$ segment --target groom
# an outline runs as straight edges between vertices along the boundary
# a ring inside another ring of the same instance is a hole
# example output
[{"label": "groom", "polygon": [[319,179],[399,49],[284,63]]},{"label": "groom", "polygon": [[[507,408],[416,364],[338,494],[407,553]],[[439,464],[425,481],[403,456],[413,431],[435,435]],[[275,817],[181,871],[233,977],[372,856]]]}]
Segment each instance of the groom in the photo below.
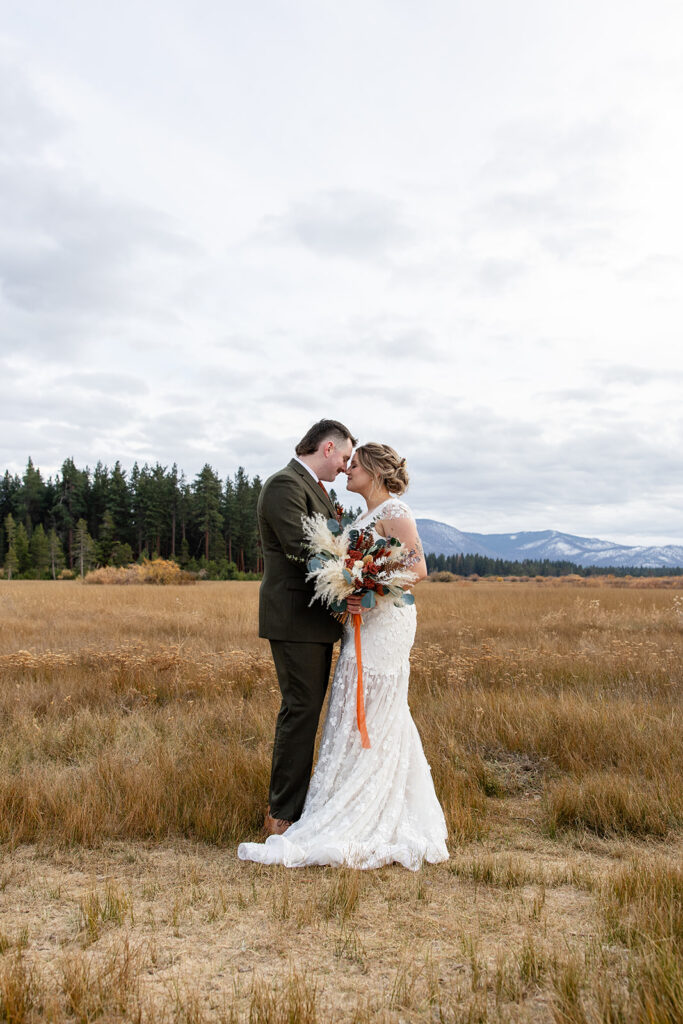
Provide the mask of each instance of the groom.
[{"label": "groom", "polygon": [[265,832],[280,835],[301,815],[311,773],[316,732],[329,678],[334,641],[340,638],[343,628],[319,602],[309,605],[313,595],[313,583],[306,581],[306,559],[303,544],[302,516],[320,512],[327,518],[335,518],[335,509],[324,485],[345,470],[356,440],[341,422],[324,418],[312,426],[296,447],[296,455],[287,466],[269,478],[260,493],[257,511],[264,561],[264,571],[259,600],[259,636],[269,639],[282,698],[275,731],[268,809],[264,823]]}]

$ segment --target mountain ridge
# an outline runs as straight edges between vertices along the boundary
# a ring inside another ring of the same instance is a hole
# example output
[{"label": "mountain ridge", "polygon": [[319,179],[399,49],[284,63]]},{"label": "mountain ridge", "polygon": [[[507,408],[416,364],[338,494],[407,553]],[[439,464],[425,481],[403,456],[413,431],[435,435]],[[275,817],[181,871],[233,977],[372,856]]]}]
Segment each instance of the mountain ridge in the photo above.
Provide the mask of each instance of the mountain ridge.
[{"label": "mountain ridge", "polygon": [[487,534],[461,531],[447,524],[429,519],[417,519],[417,525],[425,552],[439,555],[476,554],[513,561],[531,559],[573,562],[578,565],[611,568],[621,567],[670,568],[683,567],[683,545],[625,545],[597,538],[588,538],[552,530]]}]

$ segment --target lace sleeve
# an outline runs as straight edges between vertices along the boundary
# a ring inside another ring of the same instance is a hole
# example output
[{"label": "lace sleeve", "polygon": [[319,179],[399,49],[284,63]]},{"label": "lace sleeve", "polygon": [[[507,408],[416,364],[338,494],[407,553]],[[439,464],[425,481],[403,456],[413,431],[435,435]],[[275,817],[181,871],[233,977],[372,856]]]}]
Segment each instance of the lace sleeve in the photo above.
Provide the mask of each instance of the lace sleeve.
[{"label": "lace sleeve", "polygon": [[380,518],[383,520],[403,519],[414,519],[413,513],[407,504],[395,498],[392,498],[382,506]]},{"label": "lace sleeve", "polygon": [[424,557],[423,547],[418,533],[414,516],[409,506],[405,503],[397,499],[390,499],[381,509],[378,518],[384,525],[384,536],[393,536],[392,523],[398,520],[410,520],[411,529],[409,529],[410,541],[410,546],[420,559]]}]

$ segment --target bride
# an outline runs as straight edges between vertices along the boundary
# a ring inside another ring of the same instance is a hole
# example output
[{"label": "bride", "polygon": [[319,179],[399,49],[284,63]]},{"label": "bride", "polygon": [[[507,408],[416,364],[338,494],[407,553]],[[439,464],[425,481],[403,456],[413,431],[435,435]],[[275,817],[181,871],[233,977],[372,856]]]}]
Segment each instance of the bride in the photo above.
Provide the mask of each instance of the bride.
[{"label": "bride", "polygon": [[[364,701],[370,749],[362,748],[356,717],[357,668],[351,616],[347,622],[334,675],[317,764],[309,785],[302,816],[281,835],[270,835],[265,843],[241,843],[238,848],[239,859],[289,866],[330,865],[368,869],[395,862],[416,871],[425,860],[434,863],[448,859],[446,826],[419,736],[408,707],[409,657],[416,630],[416,605],[395,606],[391,600],[379,600],[373,609],[364,611],[361,634]],[[407,489],[408,477],[404,462],[390,446],[370,442],[357,448],[347,469],[347,489],[364,497],[368,509],[356,519],[356,525],[382,536],[395,536],[421,557],[412,568],[419,580],[428,574],[414,518],[408,506],[397,498]]]}]

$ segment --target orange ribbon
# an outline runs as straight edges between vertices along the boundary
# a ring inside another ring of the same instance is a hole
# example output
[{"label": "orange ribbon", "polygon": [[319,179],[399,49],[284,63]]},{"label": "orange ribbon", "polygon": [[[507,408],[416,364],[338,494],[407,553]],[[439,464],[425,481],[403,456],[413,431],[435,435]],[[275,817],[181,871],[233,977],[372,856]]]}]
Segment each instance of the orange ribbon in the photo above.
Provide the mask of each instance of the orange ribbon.
[{"label": "orange ribbon", "polygon": [[366,725],[363,690],[361,639],[361,626],[362,620],[360,614],[354,614],[353,617],[355,636],[355,647],[357,663],[357,672],[358,676],[357,685],[357,722],[361,737],[362,747],[368,749],[371,747]]}]

